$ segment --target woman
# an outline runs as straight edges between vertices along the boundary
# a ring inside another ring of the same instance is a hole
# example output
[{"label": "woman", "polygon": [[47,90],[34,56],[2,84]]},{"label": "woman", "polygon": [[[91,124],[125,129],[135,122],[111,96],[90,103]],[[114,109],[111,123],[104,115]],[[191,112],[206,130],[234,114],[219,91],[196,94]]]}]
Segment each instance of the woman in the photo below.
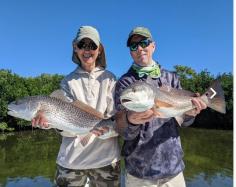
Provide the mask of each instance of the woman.
[{"label": "woman", "polygon": [[[115,82],[115,76],[109,71],[105,70],[106,66],[105,53],[103,45],[101,43],[99,34],[97,30],[90,26],[81,26],[73,42],[73,52],[72,59],[78,66],[75,70],[64,78],[61,83],[61,89],[65,92],[66,96],[69,101],[79,100],[94,108],[98,111],[104,114],[105,117],[111,117],[115,112],[113,99]],[[104,140],[97,138],[88,146],[84,148],[80,145],[74,146],[79,137],[66,137],[64,133],[62,141],[57,159],[57,168],[55,182],[57,186],[85,186],[87,180],[89,179],[89,186],[119,186],[119,164],[120,154],[117,137],[114,137]],[[42,113],[32,120],[32,125],[40,124],[42,126],[47,127],[47,122]],[[98,136],[104,133],[107,129],[100,129],[92,132]]]}]

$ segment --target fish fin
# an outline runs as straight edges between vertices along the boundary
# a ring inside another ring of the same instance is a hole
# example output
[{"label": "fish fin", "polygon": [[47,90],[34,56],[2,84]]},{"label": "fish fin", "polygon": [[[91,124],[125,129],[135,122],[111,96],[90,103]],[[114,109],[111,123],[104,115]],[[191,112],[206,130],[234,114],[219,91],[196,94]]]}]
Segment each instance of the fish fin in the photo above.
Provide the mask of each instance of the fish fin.
[{"label": "fish fin", "polygon": [[179,126],[181,126],[182,122],[183,124],[184,119],[183,115],[179,115],[181,116],[175,116],[175,120],[176,120]]},{"label": "fish fin", "polygon": [[105,119],[104,115],[95,109],[88,105],[82,102],[82,101],[77,100],[71,103],[73,104],[73,105],[79,108],[84,111],[93,115],[99,119]]},{"label": "fish fin", "polygon": [[67,102],[71,102],[71,105],[72,104],[82,110],[95,116],[100,119],[104,119],[104,115],[90,106],[86,104],[81,101],[77,100],[72,102],[69,99],[66,95],[64,91],[60,89],[58,89],[54,91],[50,94],[50,97],[53,97],[61,100]]},{"label": "fish fin", "polygon": [[156,98],[154,102],[156,107],[158,108],[162,107],[169,108],[174,106],[170,104],[163,101],[161,101],[157,99]]},{"label": "fish fin", "polygon": [[75,137],[76,135],[70,132],[64,131],[60,131],[62,132],[58,132],[62,135],[60,136],[69,137]]},{"label": "fish fin", "polygon": [[173,88],[167,85],[163,85],[158,88],[158,89],[162,90],[160,91],[170,92]]},{"label": "fish fin", "polygon": [[220,81],[219,79],[216,79],[208,89],[201,97],[204,101],[204,98],[207,98],[207,106],[212,109],[224,114],[226,113],[226,105],[225,101],[224,92],[221,86]]},{"label": "fish fin", "polygon": [[66,102],[70,102],[70,101],[66,96],[65,92],[63,90],[59,89],[58,89],[54,91],[50,94],[50,97],[53,97],[61,100]]},{"label": "fish fin", "polygon": [[74,147],[77,147],[80,141],[79,142],[80,138],[78,135],[75,139],[74,143]]},{"label": "fish fin", "polygon": [[93,141],[96,137],[97,136],[92,133],[89,133],[84,136],[81,136],[80,134],[80,142],[83,147],[85,147],[91,143],[93,142]]},{"label": "fish fin", "polygon": [[87,134],[86,136],[80,137],[80,142],[83,147],[85,147],[88,143],[92,135],[92,133]]},{"label": "fish fin", "polygon": [[164,114],[158,111],[158,107],[154,105],[152,109],[154,113],[154,117],[159,118],[167,118]]},{"label": "fish fin", "polygon": [[187,90],[173,88],[167,85],[164,85],[158,88],[159,89],[163,92],[167,93],[168,95],[181,96],[187,96],[192,97],[196,96],[195,93],[192,92]]},{"label": "fish fin", "polygon": [[106,139],[118,136],[118,133],[114,130],[109,130],[109,131],[100,136],[98,136],[98,138],[103,140]]}]

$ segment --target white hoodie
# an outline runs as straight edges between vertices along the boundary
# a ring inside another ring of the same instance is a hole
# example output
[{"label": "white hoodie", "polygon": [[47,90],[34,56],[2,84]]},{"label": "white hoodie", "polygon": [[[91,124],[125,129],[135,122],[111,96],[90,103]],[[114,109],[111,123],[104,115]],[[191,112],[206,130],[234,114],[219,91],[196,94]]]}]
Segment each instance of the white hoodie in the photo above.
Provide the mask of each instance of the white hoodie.
[{"label": "white hoodie", "polygon": [[[114,92],[116,80],[114,75],[110,72],[99,67],[96,67],[93,71],[89,73],[78,67],[77,69],[68,75],[62,80],[61,85],[61,89],[65,91],[67,96],[70,101],[79,100],[87,104],[103,114],[106,118],[113,116],[115,112],[114,101]],[[112,163],[117,162],[120,158],[120,152],[117,137],[110,138],[104,140],[97,138],[89,145],[84,148],[80,143],[76,146],[74,146],[79,137],[63,137],[57,159],[57,164],[63,167],[71,169],[90,169],[103,167],[111,164]]]}]

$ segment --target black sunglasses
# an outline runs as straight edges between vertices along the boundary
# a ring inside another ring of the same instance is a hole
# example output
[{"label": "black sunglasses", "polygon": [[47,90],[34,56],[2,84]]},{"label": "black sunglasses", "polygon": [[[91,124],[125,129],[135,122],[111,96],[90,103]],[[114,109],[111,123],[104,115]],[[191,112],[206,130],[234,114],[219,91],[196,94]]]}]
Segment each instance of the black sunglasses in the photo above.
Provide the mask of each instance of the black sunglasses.
[{"label": "black sunglasses", "polygon": [[78,43],[77,42],[77,46],[81,51],[82,49],[89,50],[95,50],[99,47],[93,42],[85,43],[86,42],[82,41]]},{"label": "black sunglasses", "polygon": [[142,46],[140,47],[145,48],[149,46],[151,42],[152,43],[153,42],[149,39],[145,39],[143,40],[142,40],[138,42],[131,43],[129,47],[130,49],[130,51],[136,51],[138,48],[138,46]]}]

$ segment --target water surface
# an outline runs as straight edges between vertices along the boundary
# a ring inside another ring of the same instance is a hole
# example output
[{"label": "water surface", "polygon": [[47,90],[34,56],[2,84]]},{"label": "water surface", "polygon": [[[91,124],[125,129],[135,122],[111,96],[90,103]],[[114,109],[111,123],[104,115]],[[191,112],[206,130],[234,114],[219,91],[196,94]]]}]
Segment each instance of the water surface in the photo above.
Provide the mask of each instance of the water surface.
[{"label": "water surface", "polygon": [[[33,131],[7,134],[0,134],[0,187],[52,187],[55,170],[55,163],[61,139],[59,135],[52,130],[48,131],[44,130],[37,130]],[[186,167],[184,173],[186,179],[187,187],[233,187],[233,135],[232,131],[212,130],[200,129],[186,128],[181,130],[181,140],[185,155],[184,159]]]}]

